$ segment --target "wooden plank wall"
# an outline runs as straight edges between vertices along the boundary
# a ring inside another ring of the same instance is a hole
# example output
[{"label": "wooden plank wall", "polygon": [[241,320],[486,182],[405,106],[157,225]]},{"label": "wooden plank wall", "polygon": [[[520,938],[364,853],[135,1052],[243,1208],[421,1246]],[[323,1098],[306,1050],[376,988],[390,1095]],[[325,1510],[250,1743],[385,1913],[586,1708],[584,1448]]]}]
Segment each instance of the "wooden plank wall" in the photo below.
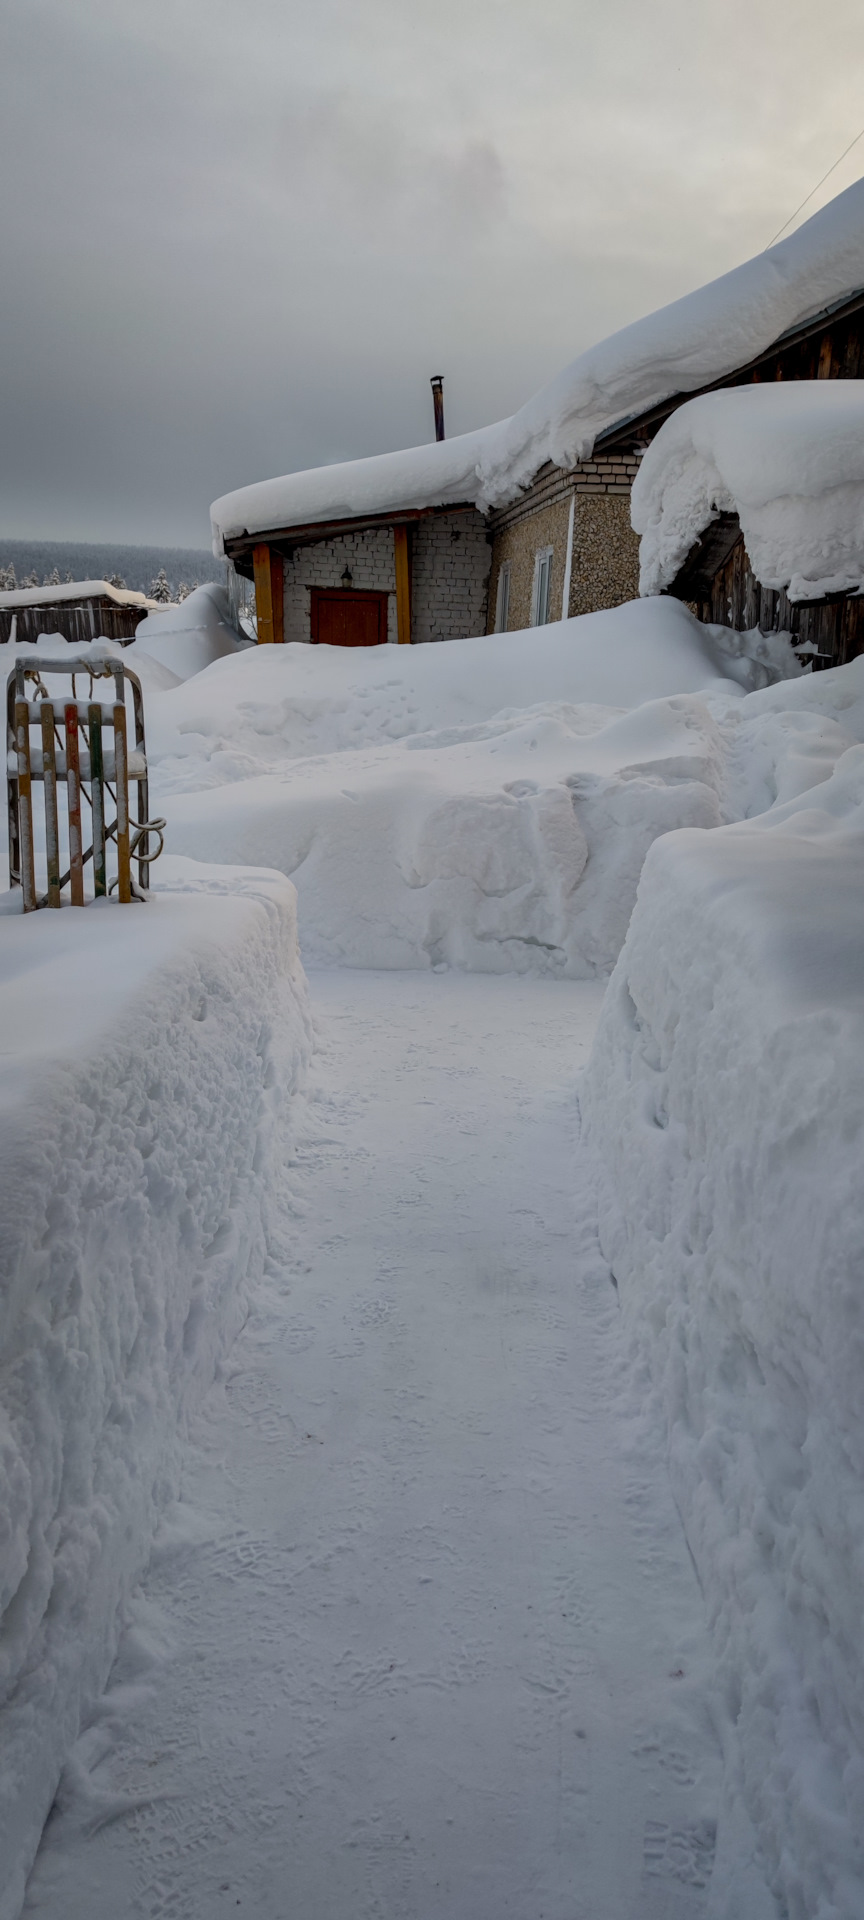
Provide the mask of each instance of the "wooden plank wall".
[{"label": "wooden plank wall", "polygon": [[817,670],[842,665],[864,652],[864,597],[836,596],[820,602],[796,604],[789,601],[785,591],[765,588],[755,579],[743,539],[739,539],[724,565],[715,576],[710,596],[694,603],[700,620],[745,631],[758,626],[762,632],[788,631],[799,641],[813,643],[819,651],[812,663]]},{"label": "wooden plank wall", "polygon": [[13,616],[16,620],[16,640],[23,643],[32,643],[42,634],[60,634],[73,645],[87,645],[96,637],[129,643],[133,638],[146,610],[88,601],[80,604],[62,603],[55,606],[28,606],[16,609],[0,608],[0,645],[11,638]]}]

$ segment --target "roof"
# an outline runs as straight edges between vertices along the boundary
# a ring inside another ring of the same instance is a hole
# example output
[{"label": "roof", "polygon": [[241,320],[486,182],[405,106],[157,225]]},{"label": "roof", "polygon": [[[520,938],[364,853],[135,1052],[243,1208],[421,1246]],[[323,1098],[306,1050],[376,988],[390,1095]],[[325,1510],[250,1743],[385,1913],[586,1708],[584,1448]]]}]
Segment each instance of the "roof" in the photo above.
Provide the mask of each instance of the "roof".
[{"label": "roof", "polygon": [[118,589],[104,580],[89,580],[0,591],[0,609],[13,609],[31,606],[51,606],[105,597],[117,606],[139,607],[146,611],[160,605],[137,590]]},{"label": "roof", "polygon": [[717,565],[737,517],[755,577],[765,588],[785,588],[791,601],[817,599],[828,593],[864,592],[864,380],[816,381],[750,385],[702,395],[681,405],[661,428],[644,457],[632,491],[632,521],[640,535],[640,592],[651,595],[671,586],[706,529],[718,525]]},{"label": "roof", "polygon": [[567,470],[589,456],[599,435],[679,394],[690,394],[732,374],[809,320],[864,290],[864,179],[848,189],[786,239],[705,286],[628,326],[581,354],[511,418],[453,440],[287,475],[227,493],[211,506],[214,552],[222,553],[225,541],[292,526],[452,504],[472,504],[483,512],[512,502],[548,461]]}]

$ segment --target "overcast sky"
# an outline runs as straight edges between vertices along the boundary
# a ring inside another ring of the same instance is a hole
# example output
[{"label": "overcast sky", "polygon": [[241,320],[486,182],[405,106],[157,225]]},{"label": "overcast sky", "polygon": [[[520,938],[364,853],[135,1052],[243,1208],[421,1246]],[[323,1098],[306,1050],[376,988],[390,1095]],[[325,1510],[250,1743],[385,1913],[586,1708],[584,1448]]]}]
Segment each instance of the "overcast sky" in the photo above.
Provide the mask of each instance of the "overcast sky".
[{"label": "overcast sky", "polygon": [[[504,416],[590,342],[758,252],[864,123],[864,18],[854,0],[556,0],[3,0],[0,57],[2,384],[0,536],[207,544],[209,500],[225,490],[272,474],[432,438],[429,374],[443,372],[448,433]],[[802,219],[864,172],[864,139],[805,210]]]}]

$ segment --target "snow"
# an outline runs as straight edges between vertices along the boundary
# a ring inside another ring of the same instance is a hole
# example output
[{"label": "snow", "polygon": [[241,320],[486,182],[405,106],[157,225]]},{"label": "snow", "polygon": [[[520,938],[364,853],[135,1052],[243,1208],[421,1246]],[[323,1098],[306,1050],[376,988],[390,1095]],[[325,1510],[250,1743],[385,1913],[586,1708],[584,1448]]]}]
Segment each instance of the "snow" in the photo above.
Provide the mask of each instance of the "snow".
[{"label": "snow", "polygon": [[[190,671],[213,629],[199,605],[164,633],[165,659],[127,648],[145,672],[152,806],[169,816],[167,889],[148,907],[0,917],[6,1063],[0,1090],[4,1222],[21,1278],[4,1299],[13,1344],[0,1400],[17,1418],[18,1356],[37,1417],[15,1433],[8,1563],[26,1574],[6,1619],[13,1691],[0,1732],[0,1799],[16,1862],[0,1920],[11,1920],[62,1757],[82,1726],[26,1899],[47,1920],[130,1910],[202,1920],[239,1900],[266,1920],[297,1912],[411,1913],[418,1920],[622,1920],[772,1920],[758,1850],[789,1920],[856,1920],[864,1908],[864,1744],[861,1241],[864,664],[803,674],[785,639],[700,627],[677,601],[657,598],[540,630],[419,648],[235,647]],[[307,1045],[290,888],[311,960],[321,1048],[307,1105],[292,1102]],[[618,955],[582,1086],[576,1087],[607,976]],[[666,1454],[700,1593],[663,1477]],[[157,1552],[133,1596],[155,1525]]]},{"label": "snow", "polygon": [[109,1686],[77,1745],[27,1893],[26,1920],[102,1920],[136,1912],[198,1920],[241,1911],[259,1920],[376,1914],[434,1920],[773,1920],[745,1820],[724,1798],[711,1657],[700,1596],[658,1453],[660,1439],[629,1393],[615,1293],[597,1249],[591,1181],[580,1177],[574,1073],[586,1056],[602,993],[599,983],[336,972],[309,979],[319,1043],[283,1193],[290,1220],[289,1252],[255,1289],[249,1317],[194,1425],[179,1501],[166,1512]]},{"label": "snow", "polygon": [[692,393],[748,364],[783,334],[864,287],[864,181],[858,181],[781,242],[705,286],[635,322],[584,352],[509,419],[450,441],[293,474],[236,490],[215,501],[211,507],[214,553],[222,553],[226,538],[288,526],[463,502],[485,511],[512,502],[546,462],[568,469],[590,455],[599,434],[677,394]]},{"label": "snow", "polygon": [[[681,824],[719,825],[725,761],[715,722],[696,690],[718,684],[725,705],[741,695],[735,674],[757,684],[777,669],[721,651],[729,636],[702,628],[679,603],[656,601],[520,633],[407,649],[256,648],[232,657],[148,703],[148,745],[155,806],[168,817],[171,847],[197,859],[270,864],[295,878],[304,955],[314,963],[377,967],[454,965],[489,972],[531,969],[587,978],[612,966],[624,935],[644,854],[656,835]],[[777,653],[792,673],[798,666],[784,641]]]},{"label": "snow", "polygon": [[158,898],[138,907],[102,906],[20,915],[20,895],[3,895],[0,919],[0,1214],[5,1266],[0,1316],[0,1541],[2,1548],[0,1687],[0,1916],[14,1920],[65,1756],[108,1674],[117,1644],[122,1604],[147,1561],[154,1525],[177,1484],[177,1421],[189,1418],[235,1333],[272,1244],[272,1168],[284,1157],[292,1093],[308,1050],[304,982],[297,957],[294,889],[276,874],[218,872],[166,860]]},{"label": "snow", "polygon": [[645,456],[632,491],[632,521],[640,535],[640,593],[654,594],[671,584],[692,546],[719,512],[737,513],[755,577],[768,588],[786,588],[791,601],[864,590],[864,381],[772,383],[702,396],[685,404],[663,425]]},{"label": "snow", "polygon": [[[651,848],[626,942],[610,985],[582,1098],[601,1189],[601,1239],[617,1279],[627,1322],[667,1424],[674,1490],[707,1600],[728,1701],[738,1725],[743,1783],[785,1912],[825,1920],[864,1912],[864,1640],[860,1586],[864,1552],[864,1353],[861,1304],[864,1239],[860,1173],[864,1114],[864,1004],[861,967],[864,915],[864,748],[842,751],[828,779],[804,794],[709,836],[680,832]],[[752,698],[775,707],[781,689]],[[864,683],[857,661],[854,691],[859,705]]]},{"label": "snow", "polygon": [[184,602],[163,611],[151,611],[137,628],[134,641],[124,651],[127,662],[137,671],[138,661],[142,654],[169,670],[178,683],[198,674],[215,660],[232,654],[245,644],[232,621],[227,592],[216,583],[206,583],[191,592]]},{"label": "snow", "polygon": [[137,590],[116,588],[106,580],[89,580],[33,587],[22,587],[0,591],[0,609],[12,609],[43,605],[58,605],[67,601],[77,603],[90,598],[105,597],[117,606],[140,607],[145,610],[158,604]]}]

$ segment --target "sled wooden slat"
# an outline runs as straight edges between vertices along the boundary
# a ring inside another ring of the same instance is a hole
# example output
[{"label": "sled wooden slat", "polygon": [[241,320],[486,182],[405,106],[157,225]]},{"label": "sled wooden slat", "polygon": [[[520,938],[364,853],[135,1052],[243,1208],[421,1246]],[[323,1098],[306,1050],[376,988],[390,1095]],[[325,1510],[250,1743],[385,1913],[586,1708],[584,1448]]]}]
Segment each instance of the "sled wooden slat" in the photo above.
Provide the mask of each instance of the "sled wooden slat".
[{"label": "sled wooden slat", "polygon": [[15,732],[17,756],[18,816],[18,853],[19,859],[18,878],[23,890],[25,912],[34,910],[37,905],[35,886],[35,865],[34,861],[29,731],[31,708],[24,698],[15,701]]},{"label": "sled wooden slat", "polygon": [[116,834],[118,877],[118,898],[123,904],[132,900],[128,793],[127,737],[125,704],[118,701],[113,710],[116,811]]},{"label": "sled wooden slat", "polygon": [[105,796],[102,749],[102,719],[101,704],[91,703],[88,714],[91,787],[94,893],[96,897],[105,897],[107,890],[105,827]]},{"label": "sled wooden slat", "polygon": [[66,770],[70,871],[70,899],[73,906],[84,906],[84,882],[79,741],[79,716],[77,703],[67,703],[64,713],[66,748]]},{"label": "sled wooden slat", "polygon": [[55,751],[55,720],[53,704],[49,701],[43,701],[40,710],[42,741],[44,799],[46,834],[47,901],[48,907],[60,909],[60,867],[56,756]]}]

